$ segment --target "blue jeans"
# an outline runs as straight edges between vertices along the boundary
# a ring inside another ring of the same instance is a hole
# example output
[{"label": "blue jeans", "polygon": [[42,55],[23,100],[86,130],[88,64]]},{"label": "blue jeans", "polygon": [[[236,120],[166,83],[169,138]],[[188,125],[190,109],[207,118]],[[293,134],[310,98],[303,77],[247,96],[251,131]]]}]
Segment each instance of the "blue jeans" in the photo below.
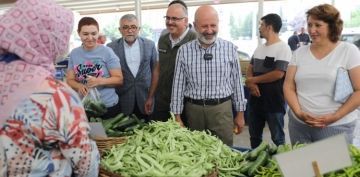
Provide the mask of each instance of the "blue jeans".
[{"label": "blue jeans", "polygon": [[272,141],[278,146],[278,145],[285,144],[285,134],[283,128],[284,130],[284,117],[285,113],[274,113],[257,110],[249,106],[249,116],[248,120],[250,139],[251,144],[251,148],[256,148],[262,142],[262,138],[263,130],[265,126],[265,122],[267,122],[270,130],[271,136]]}]

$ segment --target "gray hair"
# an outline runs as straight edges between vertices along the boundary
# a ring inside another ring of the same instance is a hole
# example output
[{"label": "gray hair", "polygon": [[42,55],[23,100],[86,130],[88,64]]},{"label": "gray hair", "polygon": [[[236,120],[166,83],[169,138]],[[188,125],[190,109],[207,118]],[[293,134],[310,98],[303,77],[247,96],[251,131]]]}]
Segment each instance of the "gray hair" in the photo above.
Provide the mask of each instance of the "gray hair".
[{"label": "gray hair", "polygon": [[126,20],[130,21],[135,20],[137,21],[138,20],[136,16],[133,14],[126,14],[122,16],[120,20],[120,24],[122,20]]}]

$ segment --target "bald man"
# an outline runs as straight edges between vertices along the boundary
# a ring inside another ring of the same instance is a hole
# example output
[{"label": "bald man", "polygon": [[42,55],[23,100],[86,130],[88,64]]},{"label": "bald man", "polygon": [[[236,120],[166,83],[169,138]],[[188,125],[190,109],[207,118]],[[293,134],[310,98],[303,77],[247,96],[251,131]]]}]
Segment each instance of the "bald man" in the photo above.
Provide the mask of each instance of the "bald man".
[{"label": "bald man", "polygon": [[[244,125],[244,118],[243,113],[245,110],[246,102],[241,81],[241,72],[237,52],[237,47],[230,42],[217,37],[219,20],[217,11],[211,6],[206,5],[198,8],[195,14],[195,19],[194,26],[197,33],[198,39],[185,44],[180,47],[176,59],[175,72],[172,90],[171,102],[170,106],[172,111],[176,116],[177,121],[182,124],[180,115],[185,107],[185,114],[188,120],[188,127],[192,130],[208,130],[213,134],[217,136],[226,144],[232,146],[233,142],[233,129],[234,125],[238,129],[240,133]],[[237,112],[234,120],[233,118],[232,107],[233,105]]]}]

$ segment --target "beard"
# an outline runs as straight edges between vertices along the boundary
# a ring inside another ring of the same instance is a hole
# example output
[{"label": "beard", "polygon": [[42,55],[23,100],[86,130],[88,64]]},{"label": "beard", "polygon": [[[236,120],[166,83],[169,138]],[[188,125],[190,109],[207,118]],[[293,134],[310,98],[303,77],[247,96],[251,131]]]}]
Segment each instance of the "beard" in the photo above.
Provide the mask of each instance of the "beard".
[{"label": "beard", "polygon": [[137,38],[137,36],[124,36],[125,41],[129,43],[131,43],[135,42],[135,41]]},{"label": "beard", "polygon": [[[197,32],[198,38],[201,43],[208,45],[212,44],[216,41],[217,37],[217,33],[215,32],[212,34],[206,34]],[[212,38],[208,39],[207,40],[206,35],[213,35]]]}]

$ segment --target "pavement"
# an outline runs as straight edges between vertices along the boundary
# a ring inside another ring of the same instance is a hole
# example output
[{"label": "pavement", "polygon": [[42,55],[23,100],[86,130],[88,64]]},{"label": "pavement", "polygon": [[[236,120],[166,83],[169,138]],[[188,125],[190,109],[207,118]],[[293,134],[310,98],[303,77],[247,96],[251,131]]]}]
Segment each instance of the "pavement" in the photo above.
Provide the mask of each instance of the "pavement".
[{"label": "pavement", "polygon": [[[250,138],[248,126],[245,126],[243,130],[240,134],[236,135],[234,133],[234,141],[233,146],[236,147],[247,148],[251,148],[250,143]],[[288,119],[287,113],[284,118],[285,124],[284,122],[285,140],[287,144],[290,144],[290,141],[288,129]],[[271,136],[270,131],[267,125],[266,125],[263,132],[263,140],[269,143],[273,143],[271,139]]]}]

